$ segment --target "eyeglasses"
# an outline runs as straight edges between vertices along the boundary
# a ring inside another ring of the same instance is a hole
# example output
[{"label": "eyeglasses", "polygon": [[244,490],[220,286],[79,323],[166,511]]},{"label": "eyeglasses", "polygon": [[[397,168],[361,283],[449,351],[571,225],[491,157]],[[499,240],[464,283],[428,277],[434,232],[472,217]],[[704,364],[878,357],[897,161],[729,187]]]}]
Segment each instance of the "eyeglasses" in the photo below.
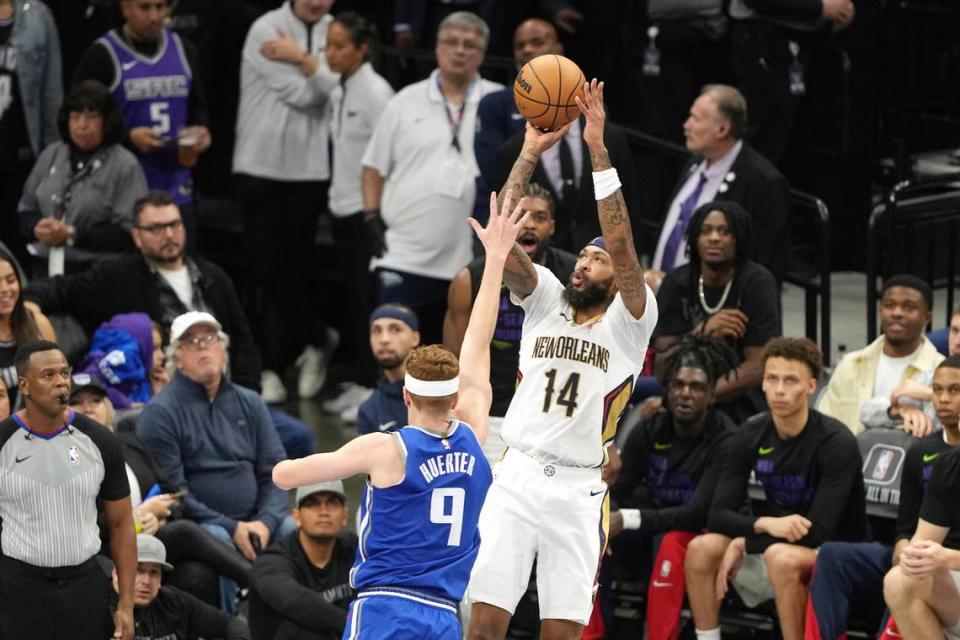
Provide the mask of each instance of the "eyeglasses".
[{"label": "eyeglasses", "polygon": [[188,338],[181,338],[179,341],[182,346],[189,350],[198,350],[202,347],[209,347],[221,341],[220,337],[218,333],[209,333],[203,335],[195,336]]},{"label": "eyeglasses", "polygon": [[160,235],[169,230],[174,231],[178,231],[183,228],[183,222],[180,218],[173,221],[165,223],[159,223],[151,225],[138,225],[136,229],[155,235]]},{"label": "eyeglasses", "polygon": [[454,49],[461,47],[470,52],[478,52],[483,51],[484,48],[481,42],[474,40],[462,40],[454,38],[444,38],[437,41],[442,45],[449,48]]}]

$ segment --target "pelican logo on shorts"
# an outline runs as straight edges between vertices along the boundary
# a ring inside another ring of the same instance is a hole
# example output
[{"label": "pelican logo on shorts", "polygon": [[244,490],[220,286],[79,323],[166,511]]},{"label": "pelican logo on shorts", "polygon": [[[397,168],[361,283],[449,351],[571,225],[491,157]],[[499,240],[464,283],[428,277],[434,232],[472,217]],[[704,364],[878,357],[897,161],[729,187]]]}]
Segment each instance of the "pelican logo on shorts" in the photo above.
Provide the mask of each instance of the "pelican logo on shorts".
[{"label": "pelican logo on shorts", "polygon": [[550,477],[554,476],[556,472],[555,467],[552,465],[546,465],[543,470],[545,476]]},{"label": "pelican logo on shorts", "polygon": [[670,560],[664,560],[661,565],[660,574],[660,578],[669,578],[672,567],[672,564]]},{"label": "pelican logo on shorts", "polygon": [[77,447],[72,444],[68,449],[68,455],[70,464],[75,465],[79,465],[79,451]]}]

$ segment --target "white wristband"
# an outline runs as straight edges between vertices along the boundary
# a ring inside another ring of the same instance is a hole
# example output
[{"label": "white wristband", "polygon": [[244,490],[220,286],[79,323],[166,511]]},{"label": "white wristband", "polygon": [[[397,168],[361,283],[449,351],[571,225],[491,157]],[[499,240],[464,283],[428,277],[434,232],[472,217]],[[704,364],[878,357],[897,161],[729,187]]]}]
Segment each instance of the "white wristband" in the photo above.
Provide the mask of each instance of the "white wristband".
[{"label": "white wristband", "polygon": [[622,526],[624,530],[639,530],[641,523],[641,515],[639,509],[621,509],[620,512],[623,522]]},{"label": "white wristband", "polygon": [[605,199],[617,191],[622,186],[615,168],[609,169],[592,173],[595,192],[595,199],[598,201]]}]

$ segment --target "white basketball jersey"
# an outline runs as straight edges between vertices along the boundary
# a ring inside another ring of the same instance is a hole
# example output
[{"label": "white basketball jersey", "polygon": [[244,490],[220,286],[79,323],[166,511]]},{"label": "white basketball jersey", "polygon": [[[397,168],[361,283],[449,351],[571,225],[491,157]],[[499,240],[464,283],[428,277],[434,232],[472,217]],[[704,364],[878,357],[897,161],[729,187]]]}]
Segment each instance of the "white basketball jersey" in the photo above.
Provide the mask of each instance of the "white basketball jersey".
[{"label": "white basketball jersey", "polygon": [[633,319],[618,293],[605,313],[581,325],[575,324],[573,310],[562,298],[564,287],[548,269],[537,265],[538,281],[536,289],[522,301],[513,300],[525,310],[520,353],[517,389],[504,419],[502,438],[507,445],[541,462],[580,467],[598,467],[606,463],[606,445],[614,439],[618,421],[626,406],[643,365],[646,350],[659,314],[655,297],[648,287],[645,312],[640,319]]}]

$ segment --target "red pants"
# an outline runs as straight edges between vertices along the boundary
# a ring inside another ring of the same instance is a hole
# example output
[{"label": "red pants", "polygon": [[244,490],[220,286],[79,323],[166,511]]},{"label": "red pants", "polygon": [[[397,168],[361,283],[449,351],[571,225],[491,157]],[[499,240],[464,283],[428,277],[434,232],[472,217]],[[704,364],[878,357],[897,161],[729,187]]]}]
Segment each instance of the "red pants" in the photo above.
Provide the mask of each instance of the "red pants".
[{"label": "red pants", "polygon": [[687,545],[699,534],[683,531],[670,531],[663,536],[654,563],[648,589],[646,620],[649,640],[675,640],[679,637],[680,627],[680,616],[685,596],[685,581],[684,564]]}]

